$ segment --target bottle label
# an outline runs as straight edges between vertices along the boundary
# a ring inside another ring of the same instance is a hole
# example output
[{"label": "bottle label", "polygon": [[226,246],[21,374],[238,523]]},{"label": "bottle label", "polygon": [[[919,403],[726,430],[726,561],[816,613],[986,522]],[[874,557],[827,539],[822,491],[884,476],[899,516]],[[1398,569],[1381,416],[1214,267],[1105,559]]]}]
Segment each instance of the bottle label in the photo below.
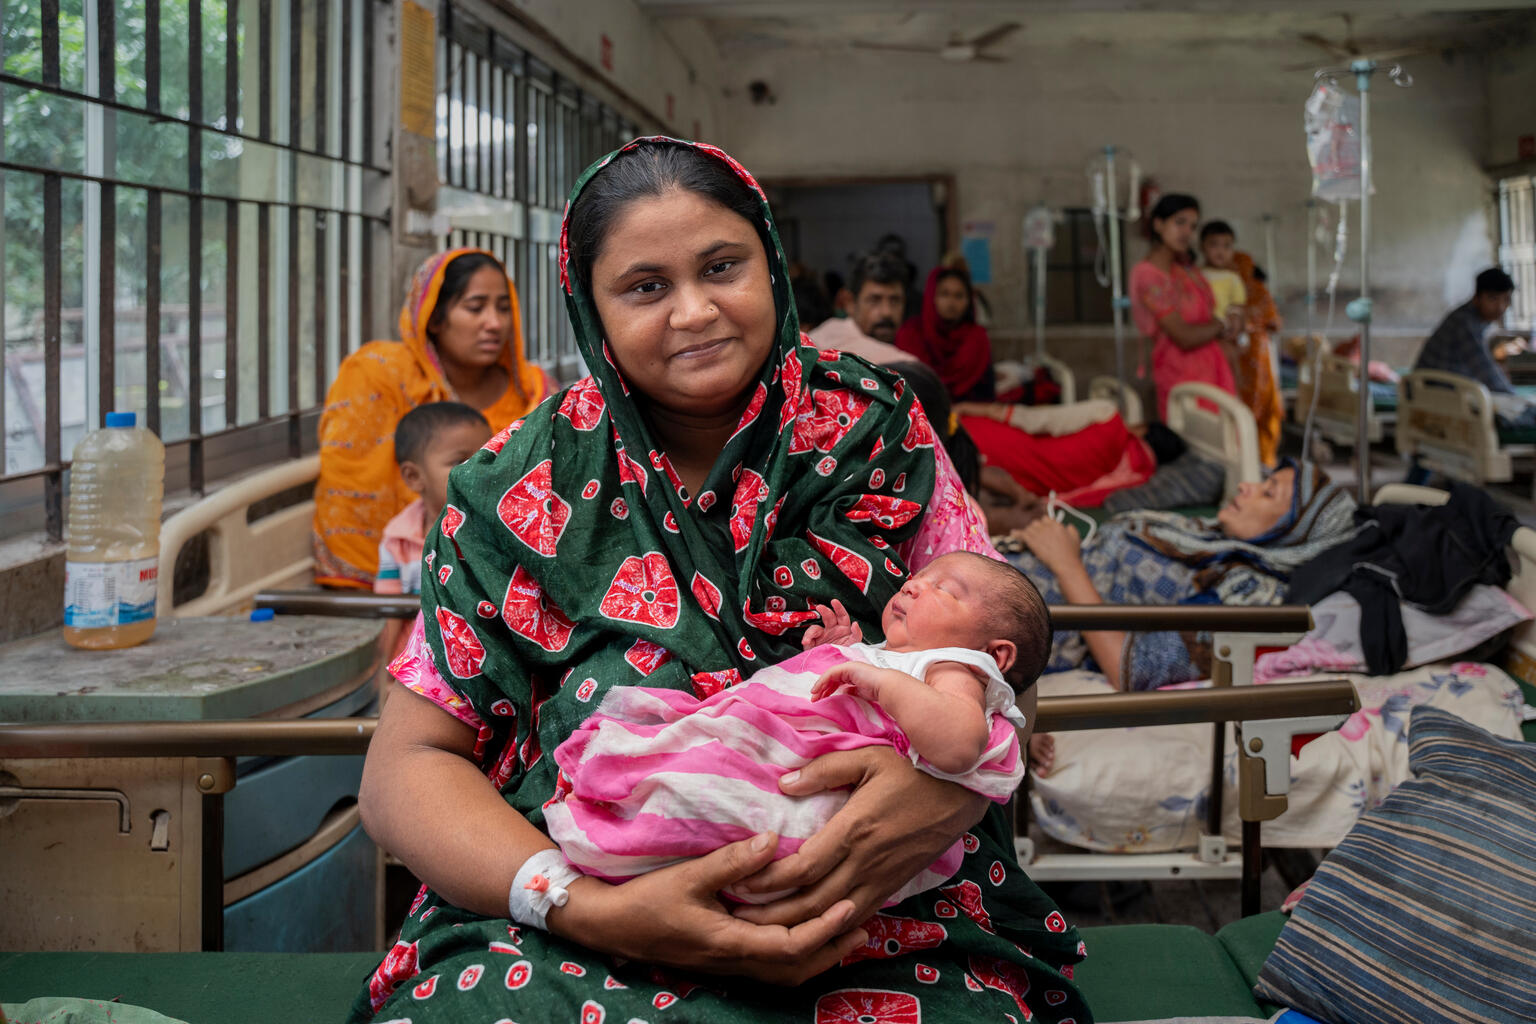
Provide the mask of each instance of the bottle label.
[{"label": "bottle label", "polygon": [[112,627],[146,621],[154,618],[157,592],[158,558],[111,562],[67,562],[64,625],[76,628]]}]

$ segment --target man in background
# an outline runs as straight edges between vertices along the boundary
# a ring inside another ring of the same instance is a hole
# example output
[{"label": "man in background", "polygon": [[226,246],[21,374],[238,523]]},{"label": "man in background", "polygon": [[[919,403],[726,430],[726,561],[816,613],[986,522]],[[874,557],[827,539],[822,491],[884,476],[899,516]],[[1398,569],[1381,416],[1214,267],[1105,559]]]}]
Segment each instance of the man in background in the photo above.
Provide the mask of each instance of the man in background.
[{"label": "man in background", "polygon": [[1495,394],[1515,395],[1515,389],[1489,347],[1490,336],[1501,322],[1511,303],[1514,283],[1509,274],[1495,266],[1477,275],[1475,295],[1470,300],[1447,315],[1423,345],[1413,369],[1428,369],[1454,373],[1477,380]]},{"label": "man in background", "polygon": [[886,365],[911,358],[896,348],[893,342],[904,311],[906,266],[889,253],[876,252],[862,255],[855,260],[846,288],[838,295],[838,302],[847,312],[847,317],[828,319],[808,334],[817,348],[838,350],[860,356],[874,363]]}]

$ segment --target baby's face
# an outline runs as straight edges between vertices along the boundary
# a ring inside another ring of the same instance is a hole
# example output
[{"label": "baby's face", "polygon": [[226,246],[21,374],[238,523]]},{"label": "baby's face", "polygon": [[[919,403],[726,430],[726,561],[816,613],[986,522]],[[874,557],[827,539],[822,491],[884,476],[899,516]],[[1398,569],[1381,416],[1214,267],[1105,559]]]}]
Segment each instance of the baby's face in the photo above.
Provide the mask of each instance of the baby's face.
[{"label": "baby's face", "polygon": [[882,615],[882,627],[889,649],[901,651],[924,650],[949,646],[983,649],[993,637],[988,634],[989,600],[995,600],[988,587],[984,572],[964,555],[946,555],[932,562],[907,580],[900,591],[887,603]]},{"label": "baby's face", "polygon": [[419,467],[423,481],[421,492],[426,513],[434,521],[445,504],[450,471],[473,455],[490,440],[491,434],[487,425],[479,423],[461,423],[442,428],[427,447]]},{"label": "baby's face", "polygon": [[1232,235],[1220,234],[1214,234],[1202,241],[1201,246],[1203,254],[1208,265],[1218,269],[1231,269],[1235,260],[1235,239]]}]

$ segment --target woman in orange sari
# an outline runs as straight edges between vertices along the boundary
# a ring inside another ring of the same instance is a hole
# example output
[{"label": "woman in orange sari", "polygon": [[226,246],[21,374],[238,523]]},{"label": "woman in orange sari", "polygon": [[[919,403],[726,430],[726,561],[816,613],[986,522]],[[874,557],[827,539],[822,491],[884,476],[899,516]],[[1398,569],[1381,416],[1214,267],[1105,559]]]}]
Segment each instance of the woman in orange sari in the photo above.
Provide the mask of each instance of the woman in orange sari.
[{"label": "woman in orange sari", "polygon": [[1283,421],[1283,406],[1271,356],[1272,337],[1281,328],[1281,319],[1276,305],[1263,280],[1259,277],[1252,256],[1239,250],[1233,256],[1233,268],[1241,277],[1246,290],[1245,317],[1249,344],[1238,351],[1234,366],[1238,397],[1254,412],[1261,463],[1272,467],[1276,462]]},{"label": "woman in orange sari", "polygon": [[327,586],[371,590],[382,530],[389,520],[417,497],[402,481],[394,456],[393,434],[402,415],[421,404],[445,400],[458,400],[480,410],[498,433],[555,390],[551,380],[525,357],[517,294],[501,262],[488,251],[460,248],[435,255],[423,263],[413,277],[399,320],[401,341],[372,341],[345,358],[329,391],[319,425],[320,473],[316,488],[313,545],[316,581]]}]

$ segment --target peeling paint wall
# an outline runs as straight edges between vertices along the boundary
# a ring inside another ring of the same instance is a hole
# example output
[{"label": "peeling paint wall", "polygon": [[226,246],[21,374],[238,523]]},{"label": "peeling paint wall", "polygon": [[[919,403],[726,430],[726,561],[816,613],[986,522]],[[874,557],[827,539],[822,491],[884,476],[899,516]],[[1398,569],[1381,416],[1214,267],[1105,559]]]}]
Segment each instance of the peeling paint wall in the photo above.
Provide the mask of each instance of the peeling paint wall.
[{"label": "peeling paint wall", "polygon": [[[667,19],[664,24],[647,17],[632,0],[500,0],[539,24],[575,55],[642,104],[676,132],[691,135],[696,123],[703,136],[717,135],[715,100],[721,78],[716,48],[706,29],[694,19]],[[607,44],[609,69],[605,63],[605,37]]]}]

